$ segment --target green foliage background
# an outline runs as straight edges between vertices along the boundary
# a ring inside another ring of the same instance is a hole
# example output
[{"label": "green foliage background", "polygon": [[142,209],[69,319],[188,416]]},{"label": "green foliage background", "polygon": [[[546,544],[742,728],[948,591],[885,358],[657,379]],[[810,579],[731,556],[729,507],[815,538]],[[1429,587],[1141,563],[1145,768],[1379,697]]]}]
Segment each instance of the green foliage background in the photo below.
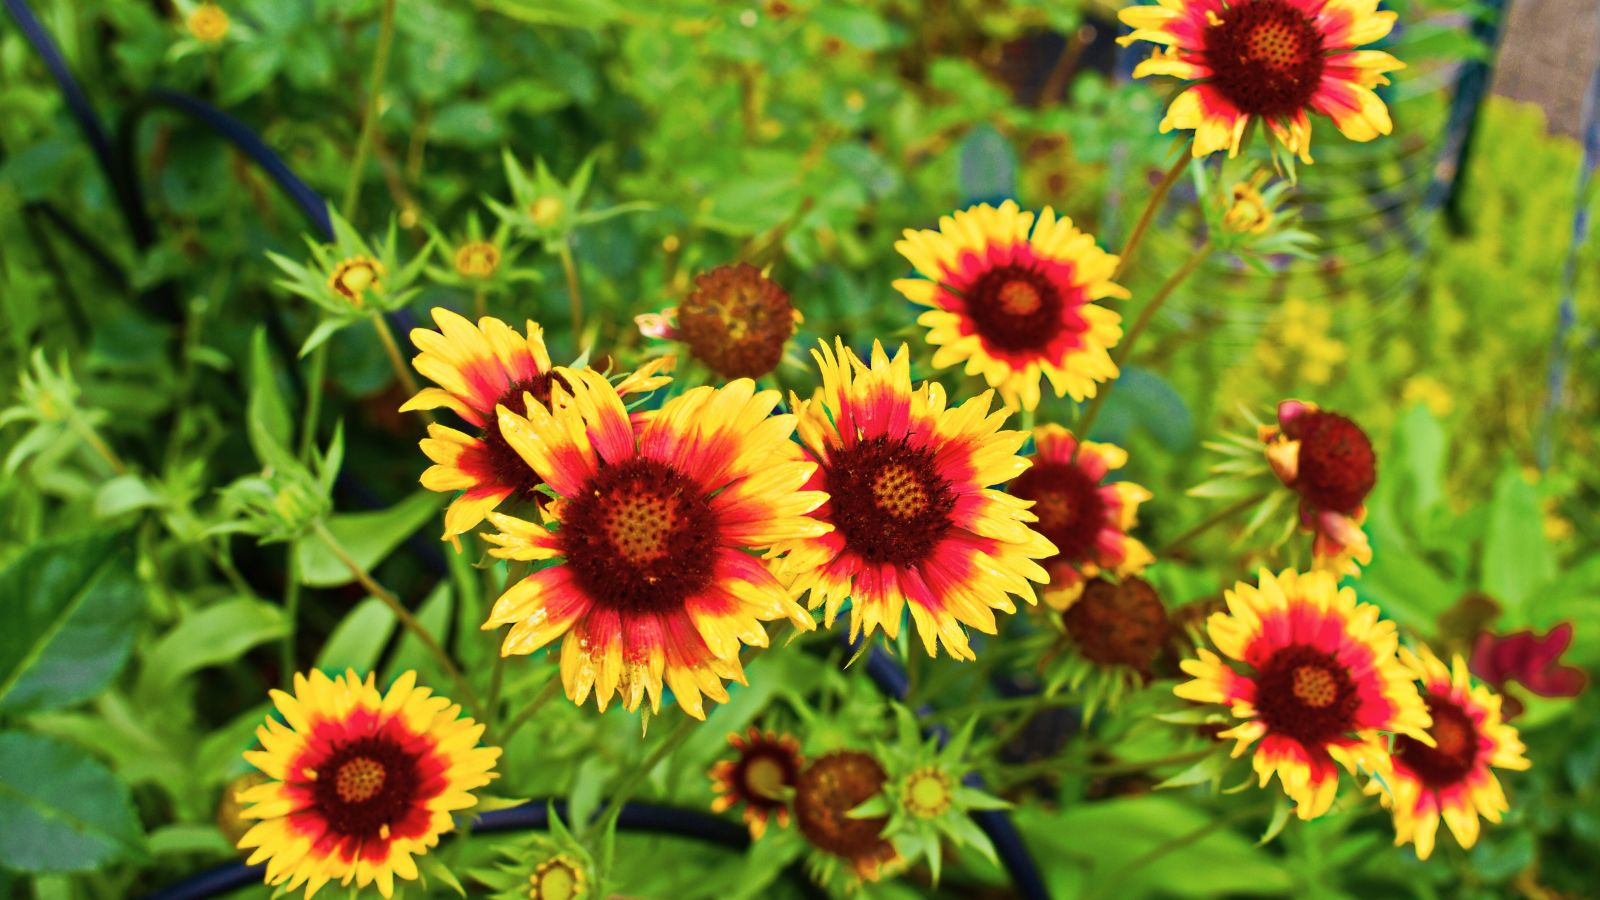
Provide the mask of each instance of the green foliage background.
[{"label": "green foliage background", "polygon": [[[307,224],[268,180],[205,125],[149,103],[152,85],[195,92],[255,129],[320,194],[337,200],[348,182],[378,30],[380,0],[236,0],[227,39],[202,46],[183,31],[184,7],[119,0],[41,0],[35,6],[102,114],[120,125],[156,224],[158,243],[138,253],[120,223],[113,196],[52,82],[14,28],[0,26],[0,384],[6,384],[0,513],[0,896],[127,897],[233,856],[214,819],[283,667],[279,645],[291,634],[297,664],[442,676],[414,639],[317,543],[261,547],[225,532],[236,519],[218,489],[261,471],[258,425],[290,447],[302,408],[288,372],[319,311],[278,287],[267,250],[301,260]],[[614,2],[610,0],[403,0],[360,205],[340,212],[369,234],[397,221],[403,256],[442,236],[441,268],[487,198],[508,199],[501,149],[565,178],[594,161],[585,207],[643,206],[579,229],[573,247],[590,312],[584,333],[572,333],[560,260],[536,241],[517,257],[524,280],[496,285],[486,300],[497,317],[543,322],[559,361],[590,347],[631,365],[644,349],[632,316],[672,304],[697,272],[761,248],[806,318],[793,348],[827,337],[913,342],[919,377],[940,377],[956,396],[975,390],[957,374],[930,372],[912,311],[888,285],[906,269],[893,240],[968,202],[1014,196],[1026,207],[1055,206],[1115,248],[1171,148],[1155,130],[1169,87],[1104,78],[1103,40],[1053,81],[1060,45],[1039,59],[1023,38],[1099,33],[1115,6],[1097,2]],[[1382,461],[1369,524],[1376,561],[1355,586],[1415,636],[1464,650],[1449,613],[1473,590],[1496,600],[1495,632],[1576,623],[1569,663],[1600,671],[1599,353],[1600,249],[1570,246],[1580,162],[1577,143],[1548,135],[1539,111],[1492,98],[1485,106],[1451,219],[1420,204],[1445,118],[1451,64],[1486,54],[1449,15],[1483,14],[1474,3],[1390,3],[1409,25],[1393,50],[1412,64],[1389,95],[1399,128],[1392,139],[1354,147],[1318,123],[1318,164],[1299,173],[1319,259],[1265,275],[1218,256],[1183,287],[1111,398],[1096,434],[1130,448],[1129,477],[1155,491],[1139,535],[1157,547],[1212,511],[1183,490],[1206,477],[1201,442],[1288,395],[1351,413],[1372,433]],[[1254,825],[1216,831],[1126,875],[1122,895],[1491,896],[1589,893],[1600,840],[1600,694],[1569,700],[1524,699],[1531,772],[1508,777],[1514,812],[1469,852],[1446,845],[1428,865],[1393,849],[1382,817],[1341,812],[1256,847]],[[397,589],[475,678],[486,679],[485,586],[470,572],[436,580],[425,560],[444,498],[416,490],[418,424],[394,413],[404,396],[370,330],[350,327],[331,338],[318,446],[342,423],[343,459],[376,496],[334,496],[330,526],[360,562]],[[1148,782],[1065,775],[1014,813],[1056,894],[1067,896],[1239,804],[1195,788],[1147,794]],[[838,699],[829,719],[805,723],[823,747],[852,733],[838,717],[877,718],[883,703],[868,687],[803,654],[774,653],[670,762],[653,792],[704,807],[704,769],[763,708],[822,691]],[[509,749],[504,796],[567,796],[580,819],[616,773],[644,757],[635,720],[555,705]],[[618,875],[632,896],[715,896],[786,890],[764,849],[744,861],[684,841],[626,838]],[[1150,573],[1172,605],[1212,596],[1264,560],[1219,531]],[[1175,739],[1137,728],[1160,683],[1064,752],[1064,762],[1161,757]],[[1203,225],[1176,203],[1127,279],[1137,302],[1177,266]],[[908,656],[916,698],[971,712],[994,698],[959,666]],[[1004,874],[976,855],[947,862],[947,891],[998,889]],[[475,302],[447,273],[424,276],[408,312]],[[1577,327],[1552,344],[1568,252],[1576,252]],[[507,699],[533,697],[548,666],[509,666]],[[794,348],[772,384],[805,392],[814,379]],[[307,594],[293,624],[279,599],[296,573]],[[1047,400],[1039,421],[1072,421],[1072,403]],[[445,851],[464,868],[488,852],[474,842]],[[1555,397],[1547,373],[1558,349],[1570,367]],[[71,382],[40,382],[35,353]],[[912,881],[879,892],[914,897]]]}]

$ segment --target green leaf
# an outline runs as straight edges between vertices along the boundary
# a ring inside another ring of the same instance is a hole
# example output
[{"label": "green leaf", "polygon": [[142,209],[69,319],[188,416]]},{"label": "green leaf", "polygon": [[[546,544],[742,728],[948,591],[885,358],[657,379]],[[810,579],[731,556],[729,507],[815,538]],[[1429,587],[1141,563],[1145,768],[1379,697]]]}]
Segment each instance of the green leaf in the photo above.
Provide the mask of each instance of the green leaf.
[{"label": "green leaf", "polygon": [[381,600],[369,597],[352,609],[334,630],[324,645],[316,661],[317,668],[332,672],[342,672],[348,668],[363,673],[373,670],[396,625],[396,620],[393,614]]},{"label": "green leaf", "polygon": [[[439,683],[443,677],[434,658],[418,638],[408,630],[404,633],[396,650],[385,670],[385,680],[391,680],[407,670],[417,670],[422,683]],[[449,580],[440,582],[425,600],[416,613],[417,618],[430,634],[439,636],[441,641],[448,632],[454,605],[453,591]]]},{"label": "green leaf", "polygon": [[83,538],[72,538],[34,546],[23,553],[0,576],[8,597],[5,624],[0,630],[0,713],[15,713],[59,707],[85,700],[100,692],[124,665],[131,649],[144,603],[144,589],[135,575],[133,553],[120,533]]},{"label": "green leaf", "polygon": [[1181,772],[1168,778],[1157,785],[1157,789],[1163,789],[1195,785],[1216,780],[1229,766],[1231,759],[1225,750],[1220,749],[1215,753],[1208,756]]},{"label": "green leaf", "polygon": [[223,60],[218,103],[224,107],[235,105],[257,93],[272,81],[280,66],[283,56],[281,43],[269,41],[257,41],[232,45]]},{"label": "green leaf", "polygon": [[1498,600],[1507,611],[1518,610],[1555,574],[1555,565],[1543,528],[1543,515],[1537,493],[1515,466],[1508,466],[1501,474],[1495,485],[1483,555],[1483,589]]},{"label": "green leaf", "polygon": [[74,746],[30,733],[0,733],[0,857],[9,868],[29,872],[63,872],[95,870],[114,860],[143,854],[144,837],[127,789],[104,766]]},{"label": "green leaf", "polygon": [[[252,337],[249,396],[247,406],[247,420],[250,424],[249,433],[254,446],[257,442],[258,433],[271,437],[281,447],[291,446],[293,441],[292,422],[288,408],[278,387],[276,373],[264,328],[257,328]],[[264,448],[255,445],[257,459],[266,459]]]},{"label": "green leaf", "polygon": [[[387,509],[374,512],[340,514],[329,517],[328,528],[353,559],[365,570],[371,571],[408,537],[416,532],[437,513],[442,497],[437,493],[421,491]],[[299,541],[296,546],[302,583],[316,587],[330,587],[354,582],[355,577],[321,540],[313,535]]]},{"label": "green leaf", "polygon": [[225,857],[231,855],[233,848],[214,824],[172,824],[158,829],[149,835],[148,844],[150,852],[155,856],[168,855],[197,854]]},{"label": "green leaf", "polygon": [[148,485],[142,477],[131,473],[118,476],[104,483],[96,494],[94,503],[96,517],[108,519],[130,512],[162,505],[163,497]]},{"label": "green leaf", "polygon": [[177,685],[184,676],[207,666],[234,660],[255,646],[281,637],[288,632],[288,623],[278,607],[251,598],[238,598],[208,607],[186,617],[158,641],[146,656],[140,682],[140,692],[146,696],[162,693]]}]

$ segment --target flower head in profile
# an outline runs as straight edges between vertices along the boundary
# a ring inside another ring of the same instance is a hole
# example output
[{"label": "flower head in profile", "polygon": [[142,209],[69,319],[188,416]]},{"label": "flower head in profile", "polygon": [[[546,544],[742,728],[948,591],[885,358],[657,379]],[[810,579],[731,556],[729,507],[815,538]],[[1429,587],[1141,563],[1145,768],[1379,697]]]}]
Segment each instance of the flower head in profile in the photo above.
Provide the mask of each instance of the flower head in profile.
[{"label": "flower head in profile", "polygon": [[452,814],[476,805],[472,791],[490,782],[500,749],[476,746],[485,728],[460,714],[462,708],[416,684],[415,672],[406,672],[383,694],[369,675],[364,681],[352,671],[333,679],[315,670],[308,676],[296,674],[293,693],[272,691],[278,714],[256,730],[262,749],[245,753],[245,758],[269,779],[240,793],[244,819],[260,820],[238,841],[241,848],[253,849],[249,864],[266,862],[265,882],[291,891],[305,884],[308,898],[332,880],[362,888],[375,884],[384,898],[393,895],[395,878],[410,880],[419,877],[415,857],[428,852],[453,825]]},{"label": "flower head in profile", "polygon": [[499,558],[547,563],[511,587],[497,600],[484,627],[511,626],[501,646],[503,656],[531,654],[560,637],[562,641],[560,671],[568,696],[580,706],[592,691],[602,712],[615,694],[632,711],[647,694],[653,711],[659,709],[663,681],[689,715],[705,717],[703,695],[725,703],[724,679],[743,680],[739,650],[768,644],[763,622],[788,617],[799,629],[813,628],[813,621],[756,555],[779,542],[817,537],[830,527],[805,515],[826,498],[803,487],[817,467],[793,451],[794,415],[770,415],[780,399],[776,391],[758,392],[747,378],[720,389],[697,387],[666,402],[660,410],[630,417],[617,390],[599,373],[558,367],[554,374],[570,389],[570,400],[551,409],[534,397],[523,415],[502,404],[497,410],[499,432],[524,464],[557,495],[546,514],[557,530],[499,513],[489,514],[500,533],[486,536]]},{"label": "flower head in profile", "polygon": [[1516,729],[1501,721],[1500,698],[1486,687],[1472,684],[1465,659],[1457,655],[1448,667],[1425,646],[1414,651],[1403,647],[1399,652],[1400,661],[1421,684],[1423,698],[1432,720],[1427,744],[1405,734],[1395,738],[1390,768],[1368,785],[1367,792],[1379,795],[1384,805],[1393,811],[1397,845],[1414,842],[1418,857],[1425,859],[1431,854],[1441,818],[1463,848],[1470,848],[1479,836],[1479,816],[1495,824],[1510,807],[1493,769],[1523,770],[1530,767]]},{"label": "flower head in profile", "polygon": [[1262,569],[1257,586],[1241,583],[1226,593],[1227,611],[1210,616],[1206,632],[1222,656],[1202,648],[1181,666],[1193,678],[1173,690],[1183,699],[1226,706],[1238,724],[1219,736],[1236,742],[1232,755],[1240,756],[1254,744],[1253,766],[1263,788],[1275,773],[1303,820],[1318,817],[1331,807],[1337,790],[1339,765],[1350,771],[1383,772],[1387,765],[1386,733],[1395,733],[1429,745],[1430,717],[1412,679],[1395,655],[1398,644],[1394,623],[1379,620],[1377,607],[1357,601],[1353,589],[1338,588],[1331,573],[1287,570],[1276,575]]},{"label": "flower head in profile", "polygon": [[[1543,697],[1575,697],[1582,693],[1589,678],[1582,668],[1562,663],[1560,658],[1571,644],[1575,627],[1570,622],[1561,622],[1542,635],[1528,629],[1507,634],[1496,634],[1485,631],[1477,634],[1472,647],[1470,666],[1471,672],[1502,693],[1514,681],[1533,694]],[[1508,694],[1503,697],[1505,715],[1510,719],[1523,709],[1521,701]]]},{"label": "flower head in profile", "polygon": [[1389,83],[1385,74],[1405,67],[1387,52],[1356,49],[1384,38],[1395,25],[1396,13],[1377,10],[1379,0],[1159,0],[1158,4],[1136,4],[1120,10],[1119,19],[1134,30],[1118,41],[1125,45],[1144,40],[1158,48],[1134,70],[1134,76],[1167,75],[1191,83],[1170,105],[1160,127],[1163,133],[1176,129],[1195,131],[1192,153],[1197,158],[1223,149],[1236,156],[1253,121],[1262,120],[1288,152],[1311,164],[1309,112],[1327,116],[1352,141],[1368,141],[1393,130],[1388,110],[1372,88]]},{"label": "flower head in profile", "polygon": [[1097,385],[1118,376],[1108,351],[1121,339],[1120,315],[1094,301],[1130,296],[1111,280],[1119,259],[1098,249],[1093,238],[1047,207],[1037,217],[1008,200],[997,208],[984,204],[941,218],[938,230],[908,230],[896,246],[922,277],[895,280],[894,286],[912,302],[929,308],[917,321],[928,328],[927,342],[936,348],[932,365],[941,369],[964,363],[968,375],[981,375],[1011,408],[1036,409],[1041,397],[1040,378],[1047,380],[1056,396],[1071,395],[1076,401],[1096,395]]},{"label": "flower head in profile", "polygon": [[1032,527],[1056,546],[1056,553],[1042,562],[1051,579],[1042,595],[1051,608],[1067,609],[1079,596],[1086,581],[1105,571],[1119,577],[1139,574],[1154,558],[1144,544],[1128,534],[1137,522],[1138,506],[1152,497],[1148,490],[1129,481],[1107,481],[1109,473],[1125,466],[1128,453],[1113,445],[1079,440],[1068,429],[1051,424],[1035,428],[1033,464],[1007,487],[1010,494],[1033,504],[1030,510],[1038,519]]},{"label": "flower head in profile", "polygon": [[[493,316],[481,318],[476,325],[453,311],[438,306],[431,312],[439,330],[414,329],[410,337],[420,352],[412,361],[418,372],[439,385],[422,389],[401,407],[401,411],[447,408],[471,428],[470,432],[432,423],[420,447],[433,464],[422,475],[421,484],[432,491],[460,492],[446,511],[444,539],[453,540],[477,526],[487,514],[508,499],[536,501],[541,480],[503,438],[495,409],[500,406],[523,411],[527,397],[548,405],[565,403],[567,386],[555,372],[539,325],[529,321],[523,334]],[[621,380],[615,388],[619,396],[652,390],[670,381],[671,357],[656,360]]]},{"label": "flower head in profile", "polygon": [[772,372],[781,361],[787,344],[801,318],[784,289],[761,270],[744,262],[716,267],[695,277],[693,290],[680,306],[635,319],[646,336],[685,342],[691,355],[723,378],[760,377]]},{"label": "flower head in profile", "polygon": [[1365,500],[1376,481],[1377,457],[1365,432],[1351,419],[1304,402],[1291,400],[1279,404],[1276,426],[1261,426],[1260,433],[1267,460],[1280,481],[1298,496],[1300,525],[1314,535],[1313,552],[1314,566],[1340,574],[1359,574],[1359,566],[1371,562],[1371,549],[1361,525],[1365,518]]},{"label": "flower head in profile", "polygon": [[851,814],[864,804],[883,793],[888,777],[883,765],[873,755],[855,750],[837,750],[816,758],[805,768],[796,784],[794,806],[797,829],[807,842],[823,855],[818,866],[824,872],[839,863],[847,864],[858,881],[877,881],[885,868],[900,861],[894,845],[882,835],[889,816],[857,816]]},{"label": "flower head in profile", "polygon": [[712,806],[713,811],[721,812],[740,804],[744,805],[743,818],[753,838],[759,839],[765,832],[769,821],[774,818],[781,829],[789,823],[789,803],[803,766],[798,741],[791,735],[781,735],[752,726],[746,735],[732,734],[727,738],[736,755],[732,760],[719,760],[709,771],[717,796]]},{"label": "flower head in profile", "polygon": [[823,387],[817,399],[793,402],[799,420],[798,433],[808,455],[819,467],[807,486],[829,497],[812,515],[829,528],[815,535],[779,542],[773,553],[786,553],[777,568],[798,594],[807,593],[812,609],[822,605],[829,628],[849,598],[851,639],[882,629],[890,639],[897,636],[907,609],[928,654],[935,655],[940,644],[956,658],[974,659],[965,628],[995,633],[994,610],[1014,612],[1013,594],[1035,603],[1034,583],[1049,577],[1036,561],[1055,552],[1049,541],[1028,526],[1035,519],[1025,501],[990,487],[1013,479],[1029,465],[1017,453],[1027,434],[1001,430],[1006,411],[991,412],[989,393],[949,408],[941,385],[931,382],[912,389],[907,349],[902,346],[892,360],[876,342],[868,364],[838,341],[836,348],[823,343],[813,354],[821,368]]}]

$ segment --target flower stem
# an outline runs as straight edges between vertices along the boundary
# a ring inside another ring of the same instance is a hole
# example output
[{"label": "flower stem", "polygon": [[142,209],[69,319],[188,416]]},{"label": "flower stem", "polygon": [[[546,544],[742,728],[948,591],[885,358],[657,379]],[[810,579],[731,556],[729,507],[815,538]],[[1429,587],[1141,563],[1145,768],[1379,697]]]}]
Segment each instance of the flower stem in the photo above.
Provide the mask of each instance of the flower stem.
[{"label": "flower stem", "polygon": [[561,262],[568,288],[572,329],[575,339],[582,340],[584,305],[576,266],[569,242],[565,237],[558,245],[557,252]]},{"label": "flower stem", "polygon": [[1267,494],[1263,492],[1250,495],[1214,513],[1168,542],[1159,550],[1159,556],[1165,557],[1210,529],[1228,520],[1239,513],[1259,503],[1266,498]]},{"label": "flower stem", "polygon": [[[1114,363],[1120,368],[1131,358],[1133,349],[1138,339],[1147,328],[1166,301],[1179,285],[1201,265],[1212,251],[1212,245],[1208,239],[1188,258],[1182,266],[1167,279],[1146,303],[1135,321],[1111,355]],[[1087,439],[1107,396],[1116,382],[1112,380],[1101,386],[1074,430],[1081,441]]]},{"label": "flower stem", "polygon": [[84,442],[88,446],[105,461],[116,475],[126,474],[127,467],[115,451],[102,439],[94,428],[79,415],[73,414],[69,420],[72,428]]},{"label": "flower stem", "polygon": [[[303,464],[308,462],[316,445],[317,429],[327,365],[327,342],[322,342],[311,351],[305,385],[306,392],[299,431],[298,458]],[[286,628],[280,647],[280,664],[282,682],[287,688],[297,670],[296,643],[298,616],[302,590],[299,560],[294,544],[290,544],[288,552],[287,575],[283,598]]]},{"label": "flower stem", "polygon": [[594,840],[604,833],[619,815],[626,802],[651,773],[666,757],[683,744],[699,721],[685,714],[677,728],[649,755],[645,761],[630,771],[624,781],[614,790],[604,811],[594,822],[589,837]]},{"label": "flower stem", "polygon": [[385,604],[407,630],[420,641],[442,670],[453,682],[459,695],[482,717],[482,705],[476,693],[449,655],[433,636],[402,603],[399,598],[379,583],[349,553],[323,522],[319,521],[314,526],[315,534],[366,590]]},{"label": "flower stem", "polygon": [[376,50],[372,65],[368,95],[354,156],[341,208],[346,216],[352,218],[360,196],[364,169],[371,150],[376,127],[382,89],[394,36],[397,0],[385,0]]},{"label": "flower stem", "polygon": [[1155,758],[1076,766],[1065,764],[1056,759],[1047,759],[1002,769],[1005,784],[1012,784],[1042,775],[1063,774],[1097,777],[1130,774],[1163,767],[1197,762],[1203,758],[1217,752],[1214,746],[1199,750],[1188,751]]},{"label": "flower stem", "polygon": [[554,674],[534,698],[513,717],[508,722],[501,734],[500,741],[502,746],[508,744],[513,735],[532,719],[538,712],[560,693],[562,682],[559,674]]},{"label": "flower stem", "polygon": [[1112,275],[1113,279],[1125,270],[1139,247],[1153,220],[1171,189],[1190,163],[1189,143],[1185,143],[1180,150],[1178,157],[1155,188],[1139,218],[1120,251],[1118,264]]},{"label": "flower stem", "polygon": [[[404,388],[408,396],[417,394],[418,386],[385,319],[375,311],[370,318],[397,378]],[[431,423],[434,419],[430,412],[424,411],[424,418]]]}]

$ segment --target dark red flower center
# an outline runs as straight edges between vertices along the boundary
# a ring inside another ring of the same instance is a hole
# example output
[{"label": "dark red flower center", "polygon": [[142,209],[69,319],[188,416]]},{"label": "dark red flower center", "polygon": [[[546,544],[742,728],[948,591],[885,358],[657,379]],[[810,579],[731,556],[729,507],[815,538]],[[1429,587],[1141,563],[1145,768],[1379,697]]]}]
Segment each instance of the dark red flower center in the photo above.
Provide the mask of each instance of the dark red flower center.
[{"label": "dark red flower center", "polygon": [[1433,721],[1428,731],[1437,746],[1431,748],[1406,735],[1396,736],[1394,755],[1428,787],[1441,788],[1460,783],[1472,772],[1479,751],[1477,726],[1469,714],[1449,698],[1426,692],[1424,697]]},{"label": "dark red flower center", "polygon": [[1203,58],[1212,71],[1211,84],[1243,113],[1281,119],[1308,107],[1318,88],[1325,64],[1323,34],[1307,15],[1284,0],[1237,0],[1219,13],[1221,21],[1205,29],[1203,36]]},{"label": "dark red flower center", "polygon": [[506,440],[500,431],[495,408],[501,406],[519,414],[526,412],[524,393],[530,393],[541,403],[549,407],[553,384],[559,381],[565,389],[570,387],[562,376],[543,371],[529,379],[513,383],[487,412],[487,423],[479,437],[485,446],[495,484],[515,487],[513,498],[528,502],[538,499],[537,489],[542,482],[537,474]]},{"label": "dark red flower center", "polygon": [[569,564],[583,589],[600,604],[622,612],[656,612],[676,609],[710,582],[716,561],[717,535],[715,517],[697,484],[673,467],[654,460],[636,458],[618,465],[604,467],[588,484],[581,495],[571,500],[562,520],[560,533]]},{"label": "dark red flower center", "polygon": [[316,769],[312,788],[317,810],[332,830],[340,835],[379,840],[384,826],[393,826],[406,816],[418,791],[420,780],[418,760],[414,752],[389,737],[374,734],[339,745]]},{"label": "dark red flower center", "polygon": [[826,468],[826,487],[831,496],[833,521],[845,539],[846,547],[872,564],[914,565],[926,557],[948,529],[956,497],[948,482],[936,473],[933,451],[911,446],[905,438],[895,439],[879,436],[836,451]]},{"label": "dark red flower center", "polygon": [[1147,673],[1167,638],[1168,616],[1164,605],[1153,587],[1141,578],[1126,578],[1115,584],[1100,578],[1088,581],[1081,597],[1063,613],[1063,623],[1082,654],[1091,661],[1102,666],[1123,665]]},{"label": "dark red flower center", "polygon": [[1055,284],[1041,272],[1025,265],[1007,264],[988,269],[963,291],[966,311],[976,332],[993,348],[1009,352],[1037,350],[1046,346],[1057,336],[1063,326],[1061,312],[1063,300]]},{"label": "dark red flower center", "polygon": [[786,805],[785,790],[797,784],[800,776],[800,763],[795,754],[780,745],[764,742],[748,746],[735,761],[732,782],[738,792],[739,798],[751,806],[768,809],[776,809]]},{"label": "dark red flower center", "polygon": [[1292,488],[1316,508],[1353,515],[1361,506],[1376,481],[1376,457],[1368,437],[1353,421],[1339,414],[1317,410],[1302,413],[1283,425],[1285,435],[1300,442],[1297,476]]},{"label": "dark red flower center", "polygon": [[1058,552],[1050,559],[1080,562],[1092,560],[1096,554],[1096,540],[1107,519],[1107,502],[1100,492],[1100,486],[1080,467],[1068,462],[1035,459],[1033,465],[1012,481],[1008,491],[1015,496],[1034,501],[1033,512],[1039,520],[1032,526],[1056,546]]},{"label": "dark red flower center", "polygon": [[858,751],[843,750],[830,753],[816,759],[800,776],[796,786],[795,817],[801,833],[817,848],[847,859],[873,855],[886,843],[880,835],[888,817],[851,818],[850,811],[881,792],[887,779],[886,771],[872,756]]},{"label": "dark red flower center", "polygon": [[1320,744],[1354,730],[1356,713],[1361,703],[1357,688],[1346,666],[1327,653],[1309,646],[1296,644],[1277,650],[1257,672],[1257,708],[1263,720],[1272,731],[1291,737],[1306,745]]}]

